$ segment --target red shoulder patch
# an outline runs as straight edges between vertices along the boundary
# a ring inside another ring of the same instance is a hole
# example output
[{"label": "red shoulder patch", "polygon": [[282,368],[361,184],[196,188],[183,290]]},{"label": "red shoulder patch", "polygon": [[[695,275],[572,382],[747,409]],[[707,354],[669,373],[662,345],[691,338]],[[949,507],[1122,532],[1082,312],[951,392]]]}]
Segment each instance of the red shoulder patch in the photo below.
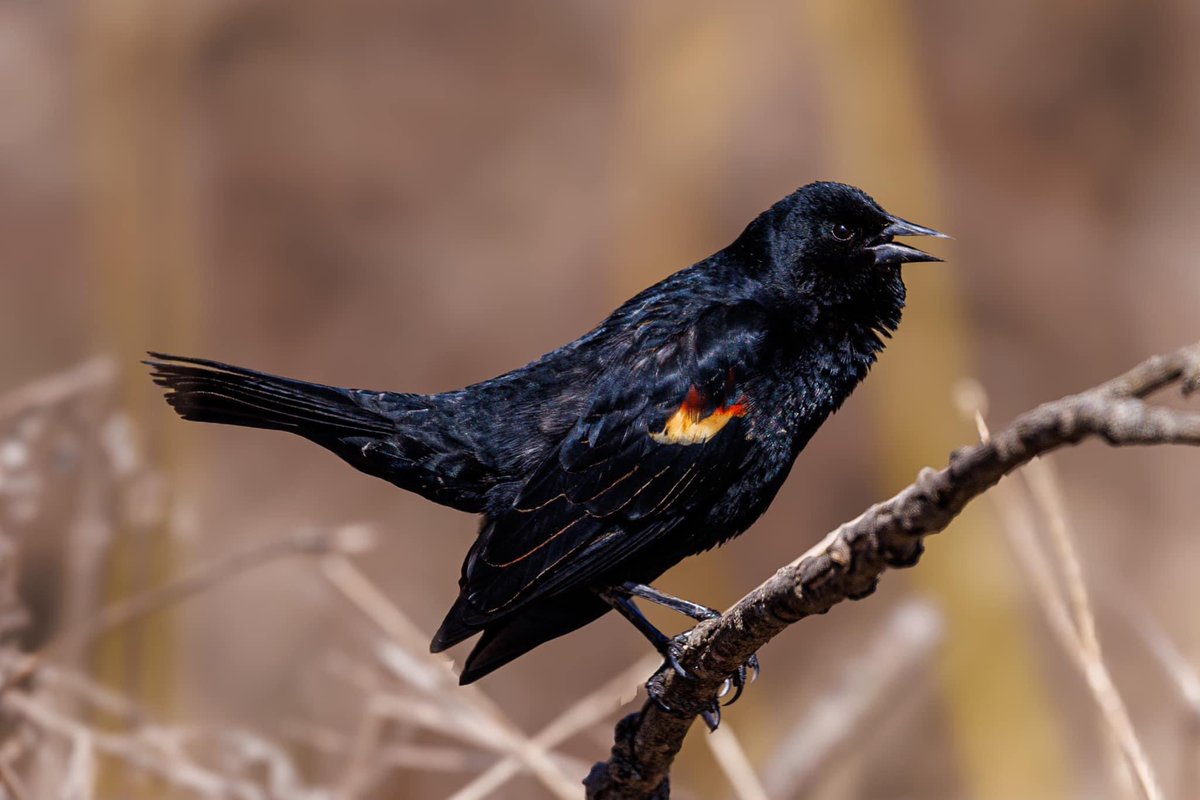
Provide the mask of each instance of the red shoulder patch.
[{"label": "red shoulder patch", "polygon": [[748,409],[748,403],[744,397],[732,403],[719,406],[707,415],[703,415],[705,405],[701,394],[696,387],[692,385],[678,410],[669,418],[661,432],[651,432],[650,437],[660,443],[666,444],[689,445],[702,443],[710,440],[720,432],[733,418],[745,416]]}]

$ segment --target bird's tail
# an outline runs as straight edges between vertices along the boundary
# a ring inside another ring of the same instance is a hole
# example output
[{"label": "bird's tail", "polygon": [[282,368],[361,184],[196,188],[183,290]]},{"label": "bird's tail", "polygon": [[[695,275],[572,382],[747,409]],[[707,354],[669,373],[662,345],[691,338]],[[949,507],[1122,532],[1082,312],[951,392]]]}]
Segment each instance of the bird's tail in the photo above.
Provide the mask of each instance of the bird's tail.
[{"label": "bird's tail", "polygon": [[377,437],[395,433],[395,425],[389,419],[356,403],[354,391],[276,376],[211,360],[180,357],[152,352],[148,361],[154,382],[168,389],[166,400],[184,419],[260,428],[290,431],[314,440],[340,439],[353,436]]},{"label": "bird's tail", "polygon": [[452,416],[440,412],[436,396],[346,389],[281,377],[210,360],[151,353],[148,361],[154,382],[167,389],[166,400],[184,419],[293,432],[332,451],[359,470],[451,507],[473,512],[481,511],[488,488],[495,482],[495,471],[457,427]]}]

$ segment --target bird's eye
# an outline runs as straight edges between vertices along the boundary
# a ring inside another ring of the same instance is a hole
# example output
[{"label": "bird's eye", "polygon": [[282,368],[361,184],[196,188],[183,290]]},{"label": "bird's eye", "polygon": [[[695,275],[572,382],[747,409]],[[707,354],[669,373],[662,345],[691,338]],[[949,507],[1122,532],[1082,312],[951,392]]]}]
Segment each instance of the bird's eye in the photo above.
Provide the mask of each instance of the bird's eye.
[{"label": "bird's eye", "polygon": [[854,235],[854,231],[848,226],[839,223],[833,226],[832,231],[832,236],[839,241],[849,241]]}]

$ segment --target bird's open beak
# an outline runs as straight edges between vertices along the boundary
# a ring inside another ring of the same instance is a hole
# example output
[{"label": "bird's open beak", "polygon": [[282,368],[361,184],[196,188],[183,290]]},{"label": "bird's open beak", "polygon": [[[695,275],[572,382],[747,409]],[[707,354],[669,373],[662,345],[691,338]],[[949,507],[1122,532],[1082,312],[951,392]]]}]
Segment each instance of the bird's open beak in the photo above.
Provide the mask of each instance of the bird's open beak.
[{"label": "bird's open beak", "polygon": [[875,253],[875,265],[911,263],[916,262],[939,262],[943,259],[907,245],[892,242],[894,236],[930,236],[936,238],[949,239],[949,236],[936,230],[895,217],[889,217],[890,223],[881,233],[880,243],[869,248]]}]

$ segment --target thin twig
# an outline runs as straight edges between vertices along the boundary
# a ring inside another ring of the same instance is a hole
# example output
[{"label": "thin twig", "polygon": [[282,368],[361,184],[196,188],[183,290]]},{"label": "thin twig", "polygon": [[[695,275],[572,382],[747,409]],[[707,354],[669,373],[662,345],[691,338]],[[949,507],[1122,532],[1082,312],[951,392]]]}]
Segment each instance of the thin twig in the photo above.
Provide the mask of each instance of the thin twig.
[{"label": "thin twig", "polygon": [[[1012,545],[1033,584],[1034,592],[1063,647],[1079,666],[1108,726],[1118,761],[1115,771],[1130,786],[1135,778],[1138,794],[1144,798],[1161,798],[1163,793],[1123,702],[1104,660],[1080,559],[1069,530],[1064,500],[1051,462],[1038,458],[1026,466],[1024,477],[1046,523],[1054,549],[1054,558],[1048,557],[1034,534],[1035,527],[1026,508],[1022,514],[1023,501],[1009,487],[999,486],[994,495]],[[1147,641],[1150,650],[1158,655],[1173,678],[1179,675],[1155,644],[1163,643]],[[975,409],[973,415],[984,441],[989,437],[981,409]],[[1065,591],[1061,591],[1049,564],[1057,564]],[[1140,635],[1146,633],[1140,625],[1134,625]]]},{"label": "thin twig", "polygon": [[769,640],[804,617],[825,612],[842,600],[863,598],[873,592],[884,570],[915,565],[921,556],[924,537],[944,530],[969,502],[1038,455],[1094,437],[1115,446],[1167,444],[1200,445],[1200,415],[1144,403],[1142,397],[1174,383],[1187,392],[1200,385],[1200,343],[1166,355],[1151,358],[1120,377],[1085,392],[1048,403],[1022,415],[988,441],[955,451],[945,469],[924,469],[912,485],[829,534],[822,542],[733,605],[721,618],[700,623],[691,632],[678,660],[692,678],[684,681],[671,671],[661,671],[652,678],[667,709],[650,702],[618,724],[610,760],[596,764],[585,782],[589,799],[604,800],[619,798],[666,798],[669,793],[668,770],[697,714],[709,705],[724,680]]},{"label": "thin twig", "polygon": [[[475,687],[469,686],[458,690],[451,696],[475,712],[473,716],[478,724],[470,727],[476,733],[485,733],[511,755],[522,760],[533,775],[559,798],[578,798],[578,784],[559,769],[545,749],[525,736],[494,703]],[[321,575],[383,633],[406,649],[426,646],[428,639],[348,558],[334,554],[321,561]],[[419,715],[419,721],[426,726],[438,725],[446,719],[445,709],[440,709],[436,716],[424,713],[421,705],[408,702],[387,705],[388,701],[381,699],[378,709],[400,717]],[[454,683],[448,665],[442,672],[441,680],[448,684]],[[467,726],[457,726],[460,735]],[[439,663],[449,663],[442,659],[438,659]]]},{"label": "thin twig", "polygon": [[322,555],[347,549],[357,550],[362,543],[361,526],[345,526],[328,530],[306,530],[280,538],[253,543],[213,562],[196,568],[166,584],[116,602],[106,607],[95,616],[63,631],[42,653],[43,657],[50,657],[60,652],[83,648],[107,632],[208,590],[245,572],[291,555]]},{"label": "thin twig", "polygon": [[57,696],[75,697],[81,699],[92,708],[110,716],[129,726],[141,724],[149,721],[149,715],[144,709],[123,695],[90,679],[85,675],[44,662],[37,666],[37,684],[40,691],[57,691]]},{"label": "thin twig", "polygon": [[65,775],[60,791],[64,800],[91,800],[94,796],[94,788],[96,780],[96,760],[93,745],[94,738],[83,726],[78,726],[70,732],[71,749],[65,770]]},{"label": "thin twig", "polygon": [[0,785],[2,785],[7,796],[11,800],[26,800],[29,796],[27,789],[6,758],[0,758]]},{"label": "thin twig", "polygon": [[[374,775],[375,755],[383,729],[386,716],[377,710],[378,704],[374,697],[368,697],[365,711],[360,716],[358,727],[352,738],[352,745],[339,784],[336,796],[341,800],[352,800],[366,792]],[[409,707],[402,703],[401,708]]]},{"label": "thin twig", "polygon": [[[1026,465],[1023,475],[1049,530],[1055,557],[1049,557],[1038,541],[1028,508],[1010,487],[997,487],[994,495],[1011,544],[1032,583],[1034,592],[1063,648],[1078,665],[1107,724],[1117,756],[1115,774],[1127,780],[1130,775],[1136,777],[1138,793],[1146,800],[1161,800],[1162,792],[1121,697],[1105,663],[1080,559],[1069,530],[1064,500],[1051,464],[1046,459],[1036,458]],[[963,409],[972,415],[980,431],[981,440],[986,441],[991,437],[981,408]],[[1055,577],[1053,565],[1058,565],[1059,576]]]},{"label": "thin twig", "polygon": [[[454,773],[467,772],[475,773],[489,766],[494,760],[490,753],[483,753],[459,747],[416,744],[405,742],[382,745],[378,751],[378,764],[393,769]],[[297,721],[286,724],[289,738],[310,748],[321,755],[340,758],[349,757],[355,745],[352,740],[341,732],[306,721]]]},{"label": "thin twig", "polygon": [[[89,727],[41,703],[25,693],[10,693],[3,698],[5,706],[44,732],[63,738],[72,745],[72,753],[64,783],[63,797],[90,797],[94,758],[93,751],[124,761],[134,768],[163,779],[177,787],[205,797],[245,800],[264,800],[264,795],[259,788],[245,781],[230,779],[174,757],[148,738],[112,733]],[[69,791],[69,787],[79,787],[74,791]]]},{"label": "thin twig", "polygon": [[1128,769],[1135,776],[1140,795],[1146,800],[1161,800],[1163,793],[1118,689],[1105,662],[1090,601],[1083,576],[1082,566],[1068,528],[1065,509],[1055,476],[1048,462],[1036,458],[1026,469],[1027,481],[1047,523],[1066,590],[1068,605],[1074,624],[1075,642],[1087,682],[1099,706]]},{"label": "thin twig", "polygon": [[[1170,681],[1182,705],[1200,721],[1200,673],[1186,658],[1155,616],[1135,599],[1116,609],[1132,631],[1143,643]],[[1123,590],[1122,595],[1130,596],[1128,590]]]},{"label": "thin twig", "polygon": [[104,389],[112,385],[116,377],[116,369],[111,359],[101,357],[90,360],[58,373],[28,383],[0,398],[0,419],[16,416],[34,410],[39,410],[65,402],[85,392]]},{"label": "thin twig", "polygon": [[737,800],[769,800],[769,796],[759,779],[738,737],[727,723],[705,740],[718,765],[734,790]]},{"label": "thin twig", "polygon": [[1169,680],[1182,706],[1182,714],[1179,723],[1181,734],[1179,738],[1180,753],[1177,783],[1174,797],[1200,797],[1200,674],[1181,652],[1157,618],[1126,589],[1122,589],[1117,593],[1127,600],[1116,608],[1117,615],[1145,645],[1147,649]]},{"label": "thin twig", "polygon": [[763,783],[771,797],[783,798],[803,795],[811,789],[819,778],[841,761],[843,753],[895,710],[887,707],[898,696],[903,697],[912,693],[902,687],[920,667],[928,663],[944,635],[943,621],[937,610],[927,603],[913,600],[901,605],[874,636],[864,651],[838,672],[843,678],[840,685],[822,695],[787,735],[783,737],[762,773]]},{"label": "thin twig", "polygon": [[[629,692],[629,687],[636,687],[646,673],[658,665],[661,659],[656,655],[648,655],[570,707],[531,739],[534,743],[547,749],[553,748],[611,714],[621,703],[622,696]],[[450,800],[482,800],[490,796],[520,771],[521,761],[510,756],[498,762],[451,796]]]}]

